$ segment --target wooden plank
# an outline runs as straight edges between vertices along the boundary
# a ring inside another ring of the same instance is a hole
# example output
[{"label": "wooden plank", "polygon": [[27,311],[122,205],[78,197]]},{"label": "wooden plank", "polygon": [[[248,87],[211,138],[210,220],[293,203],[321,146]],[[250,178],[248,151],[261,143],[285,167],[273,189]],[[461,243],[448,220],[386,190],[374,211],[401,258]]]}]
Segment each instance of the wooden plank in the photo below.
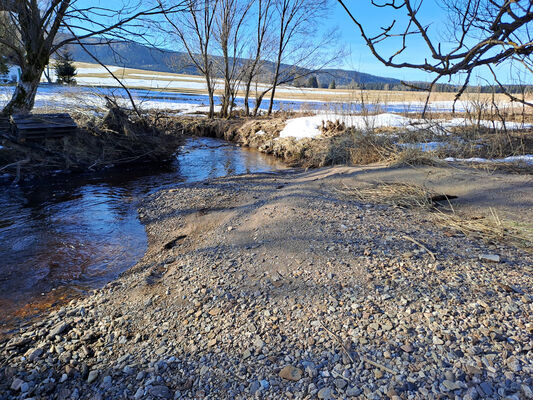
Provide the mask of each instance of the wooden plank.
[{"label": "wooden plank", "polygon": [[26,115],[14,116],[12,117],[14,125],[19,138],[25,140],[36,140],[50,138],[58,138],[66,136],[75,132],[77,128],[77,124],[73,121],[69,114],[63,113],[51,114]]}]

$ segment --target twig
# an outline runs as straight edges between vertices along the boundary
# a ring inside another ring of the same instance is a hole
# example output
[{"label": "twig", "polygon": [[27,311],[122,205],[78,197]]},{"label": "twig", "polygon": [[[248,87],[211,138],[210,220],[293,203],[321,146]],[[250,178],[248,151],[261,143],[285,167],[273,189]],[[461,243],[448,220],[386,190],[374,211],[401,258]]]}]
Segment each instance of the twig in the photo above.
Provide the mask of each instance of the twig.
[{"label": "twig", "polygon": [[436,257],[434,253],[431,251],[424,245],[411,237],[407,235],[404,235],[401,237],[417,245],[427,252],[431,257],[434,260],[432,261],[436,261]]},{"label": "twig", "polygon": [[[373,366],[381,369],[391,374],[395,375],[399,374],[397,372],[383,365],[378,363],[371,360],[366,357],[362,357],[361,360]],[[338,341],[341,346],[341,347],[345,352],[354,365],[355,361],[343,344],[341,339],[334,333],[326,327],[322,321],[320,321],[320,323],[325,330]]]},{"label": "twig", "polygon": [[365,357],[362,357],[362,360],[367,363],[373,366],[381,369],[391,374],[395,375],[399,374],[397,372],[387,367],[386,366],[373,361]]},{"label": "twig", "polygon": [[338,341],[341,346],[341,347],[352,362],[354,365],[355,363],[355,361],[343,344],[341,339],[334,333],[326,327],[322,321],[320,319],[320,323],[325,330]]}]

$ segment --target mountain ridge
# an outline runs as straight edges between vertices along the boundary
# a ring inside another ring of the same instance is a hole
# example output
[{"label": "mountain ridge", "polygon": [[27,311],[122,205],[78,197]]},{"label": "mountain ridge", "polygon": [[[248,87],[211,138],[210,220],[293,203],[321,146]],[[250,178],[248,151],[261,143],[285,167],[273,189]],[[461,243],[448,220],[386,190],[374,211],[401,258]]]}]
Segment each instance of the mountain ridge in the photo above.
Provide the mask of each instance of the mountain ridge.
[{"label": "mountain ridge", "polygon": [[[90,51],[103,63],[107,65],[116,65],[122,67],[140,69],[159,72],[169,72],[193,75],[201,75],[195,66],[190,62],[187,53],[151,47],[136,42],[116,41],[110,44],[98,44],[99,38],[92,38],[90,42]],[[333,80],[337,86],[377,84],[387,84],[396,85],[401,83],[399,79],[378,76],[358,71],[338,68],[330,68],[314,72],[305,68],[299,68],[305,76],[316,76],[320,85],[326,88]],[[68,46],[68,50],[72,55],[74,61],[83,62],[94,62],[93,58],[78,44],[72,44]],[[268,67],[273,69],[274,63],[267,62]]]}]

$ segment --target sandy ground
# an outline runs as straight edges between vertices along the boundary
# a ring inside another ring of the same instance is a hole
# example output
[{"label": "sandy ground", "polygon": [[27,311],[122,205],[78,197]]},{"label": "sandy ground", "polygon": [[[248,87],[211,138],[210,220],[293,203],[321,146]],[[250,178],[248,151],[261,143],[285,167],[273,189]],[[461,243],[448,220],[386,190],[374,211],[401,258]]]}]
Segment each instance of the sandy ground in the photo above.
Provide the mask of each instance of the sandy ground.
[{"label": "sandy ground", "polygon": [[441,168],[395,169],[337,167],[308,171],[295,171],[223,178],[166,190],[148,197],[139,212],[149,235],[150,248],[139,264],[103,289],[59,309],[0,345],[0,398],[93,399],[121,398],[146,399],[174,398],[371,399],[524,399],[533,397],[533,323],[533,256],[522,249],[503,243],[487,243],[434,224],[425,212],[356,201],[341,189],[370,181],[413,180],[457,196],[456,208],[484,210],[487,206],[531,220],[532,187],[530,177]]},{"label": "sandy ground", "polygon": [[356,187],[361,183],[392,183],[396,182],[411,183],[423,186],[434,192],[458,197],[452,201],[456,211],[469,215],[476,214],[488,216],[491,208],[504,218],[518,222],[529,222],[533,227],[533,175],[507,174],[489,170],[477,170],[472,168],[419,166],[414,167],[390,168],[379,165],[371,167],[339,167],[331,169],[333,176],[337,175],[337,180]]}]

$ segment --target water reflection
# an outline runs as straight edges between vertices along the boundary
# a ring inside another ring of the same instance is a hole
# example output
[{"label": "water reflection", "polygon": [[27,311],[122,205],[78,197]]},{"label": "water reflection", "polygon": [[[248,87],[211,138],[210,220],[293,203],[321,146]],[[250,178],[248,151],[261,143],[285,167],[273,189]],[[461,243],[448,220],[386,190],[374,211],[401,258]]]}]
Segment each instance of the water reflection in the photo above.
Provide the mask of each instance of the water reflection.
[{"label": "water reflection", "polygon": [[16,187],[4,187],[0,194],[0,328],[14,321],[14,317],[23,317],[37,313],[50,305],[87,289],[101,286],[135,263],[143,255],[146,248],[146,235],[137,215],[138,201],[147,194],[183,182],[192,182],[225,175],[272,171],[283,167],[278,161],[254,151],[246,150],[218,140],[207,138],[194,138],[187,141],[173,164],[165,168],[141,167],[95,175],[60,176],[35,184]]}]

